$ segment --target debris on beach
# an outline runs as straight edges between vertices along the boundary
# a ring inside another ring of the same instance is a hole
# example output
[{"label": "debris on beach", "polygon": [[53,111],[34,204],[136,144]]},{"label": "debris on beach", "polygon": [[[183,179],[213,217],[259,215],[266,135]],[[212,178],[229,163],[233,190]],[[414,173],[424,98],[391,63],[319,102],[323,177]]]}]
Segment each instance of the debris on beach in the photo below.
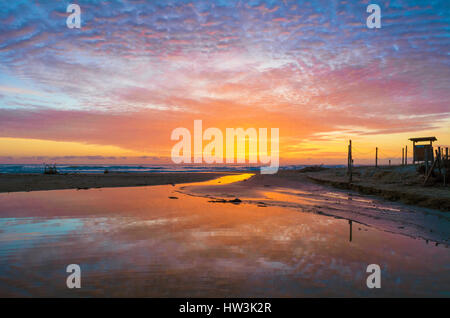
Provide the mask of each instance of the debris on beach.
[{"label": "debris on beach", "polygon": [[174,196],[170,196],[167,198],[172,199],[178,199],[178,197]]},{"label": "debris on beach", "polygon": [[216,203],[225,203],[228,201],[224,199],[213,199],[215,200],[210,200],[207,202]]},{"label": "debris on beach", "polygon": [[321,165],[317,166],[317,165],[315,166],[311,166],[305,167],[301,169],[298,170],[298,173],[315,172],[326,170],[328,170],[328,168],[326,168]]},{"label": "debris on beach", "polygon": [[59,174],[59,173],[56,167],[56,164],[51,165],[47,164],[44,164],[44,171],[43,173],[47,175],[54,175]]},{"label": "debris on beach", "polygon": [[231,203],[238,204],[242,202],[243,201],[238,198],[236,198],[231,200],[219,199],[210,200],[207,202],[216,203]]}]

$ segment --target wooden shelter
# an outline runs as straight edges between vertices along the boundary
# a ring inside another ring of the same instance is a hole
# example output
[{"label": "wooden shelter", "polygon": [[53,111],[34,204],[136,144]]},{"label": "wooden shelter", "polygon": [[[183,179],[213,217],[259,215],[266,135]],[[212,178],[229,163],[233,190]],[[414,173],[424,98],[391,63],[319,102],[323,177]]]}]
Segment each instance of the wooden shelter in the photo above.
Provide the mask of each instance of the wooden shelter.
[{"label": "wooden shelter", "polygon": [[[424,162],[428,163],[429,161],[432,162],[434,161],[434,156],[432,142],[437,141],[436,137],[420,137],[418,138],[410,138],[410,139],[413,143],[413,165],[417,162]],[[415,143],[423,143],[421,142],[426,142],[430,144],[422,144],[418,145]]]}]

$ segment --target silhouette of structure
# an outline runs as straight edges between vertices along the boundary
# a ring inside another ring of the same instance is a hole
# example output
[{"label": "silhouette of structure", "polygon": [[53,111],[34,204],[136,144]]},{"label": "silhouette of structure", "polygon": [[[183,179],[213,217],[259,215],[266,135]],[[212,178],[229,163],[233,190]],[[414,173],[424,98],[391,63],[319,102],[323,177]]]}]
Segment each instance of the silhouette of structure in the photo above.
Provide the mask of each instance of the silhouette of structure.
[{"label": "silhouette of structure", "polygon": [[[434,160],[434,156],[432,142],[437,141],[436,137],[420,137],[418,138],[410,138],[410,139],[413,143],[413,165],[417,162],[425,162],[426,164],[429,162],[433,162]],[[429,142],[429,144],[424,144],[418,145],[415,143],[419,143],[420,142]]]}]

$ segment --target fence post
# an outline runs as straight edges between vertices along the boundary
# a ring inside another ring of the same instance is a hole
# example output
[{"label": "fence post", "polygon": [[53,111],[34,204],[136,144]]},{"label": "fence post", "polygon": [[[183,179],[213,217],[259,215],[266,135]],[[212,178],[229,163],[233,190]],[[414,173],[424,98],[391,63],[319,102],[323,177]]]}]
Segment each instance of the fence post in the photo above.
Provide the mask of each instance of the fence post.
[{"label": "fence post", "polygon": [[348,167],[349,183],[353,182],[352,181],[352,162],[353,164],[352,155],[352,144],[351,140],[349,140],[348,153]]},{"label": "fence post", "polygon": [[406,144],[405,149],[405,165],[407,165],[407,158],[408,158],[407,154],[408,150],[407,152],[408,149]]},{"label": "fence post", "polygon": [[[448,182],[447,177],[447,172],[448,156],[448,147],[446,147],[445,156],[445,161],[443,161],[444,171],[444,186],[446,186]],[[444,157],[444,154],[443,155]]]},{"label": "fence post", "polygon": [[378,165],[378,147],[376,147],[375,162],[375,167],[379,166]]},{"label": "fence post", "polygon": [[404,148],[402,148],[402,165],[404,165]]}]

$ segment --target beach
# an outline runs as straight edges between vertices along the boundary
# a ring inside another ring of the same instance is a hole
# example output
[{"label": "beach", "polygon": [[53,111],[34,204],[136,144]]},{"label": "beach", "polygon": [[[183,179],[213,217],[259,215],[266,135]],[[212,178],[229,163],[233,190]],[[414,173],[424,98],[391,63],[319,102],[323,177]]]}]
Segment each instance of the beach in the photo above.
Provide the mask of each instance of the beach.
[{"label": "beach", "polygon": [[88,189],[93,188],[116,187],[145,186],[154,185],[173,184],[191,182],[204,181],[224,175],[224,173],[218,172],[203,172],[161,173],[108,173],[107,174],[91,173],[55,174],[56,175],[34,174],[0,174],[0,193],[7,192],[33,191],[48,190],[75,189]]},{"label": "beach", "polygon": [[[313,312],[327,308],[337,313],[337,306],[300,298],[450,298],[450,102],[450,1],[267,1],[157,1],[119,0],[115,1],[4,1],[0,14],[0,292],[0,298],[151,298],[142,303],[147,311],[211,316],[247,312],[265,312],[284,317],[282,311],[305,313],[309,304]],[[8,300],[16,308],[29,308],[38,313],[37,303],[21,306]],[[353,301],[338,301],[346,310],[355,309]],[[127,310],[132,307],[115,300],[108,301]],[[416,303],[401,308],[415,311]]]},{"label": "beach", "polygon": [[[5,193],[0,193],[0,296],[117,297],[340,297],[344,296],[361,297],[447,296],[450,289],[449,262],[450,219],[446,213],[436,210],[405,205],[349,190],[337,189],[312,182],[305,174],[289,171],[272,176],[249,173],[228,173],[218,178],[204,177],[209,180],[181,184],[128,187],[94,188],[81,191],[74,189]],[[82,288],[74,290],[66,288],[65,266],[78,263],[82,272]],[[366,287],[366,266],[375,263],[382,268],[382,289],[373,290]]]},{"label": "beach", "polygon": [[[415,166],[387,166],[381,167],[361,166],[353,168],[353,176],[350,184],[346,168],[325,168],[318,166],[313,166],[300,169],[292,169],[280,170],[274,175],[262,175],[258,173],[253,177],[253,184],[268,183],[272,182],[289,184],[293,182],[306,183],[318,183],[335,188],[353,190],[363,194],[374,195],[390,201],[396,201],[411,205],[440,210],[446,212],[450,212],[450,191],[440,183],[434,182],[427,186],[423,185],[423,176],[417,172]],[[241,173],[254,173],[254,171],[233,171],[213,172],[215,171],[195,172],[122,172],[96,173],[66,173],[51,175],[39,173],[0,173],[0,193],[11,192],[71,189],[84,190],[94,188],[129,187],[187,183],[205,181],[227,175],[233,175]]]},{"label": "beach", "polygon": [[443,186],[442,180],[438,181],[433,179],[425,186],[423,173],[418,173],[416,165],[406,165],[404,166],[383,166],[379,167],[365,166],[353,167],[352,180],[350,184],[346,168],[320,169],[314,172],[305,172],[307,177],[315,182],[343,189],[348,189],[358,191],[359,193],[375,195],[388,200],[402,202],[411,205],[415,205],[450,212],[450,192],[449,186]]}]

